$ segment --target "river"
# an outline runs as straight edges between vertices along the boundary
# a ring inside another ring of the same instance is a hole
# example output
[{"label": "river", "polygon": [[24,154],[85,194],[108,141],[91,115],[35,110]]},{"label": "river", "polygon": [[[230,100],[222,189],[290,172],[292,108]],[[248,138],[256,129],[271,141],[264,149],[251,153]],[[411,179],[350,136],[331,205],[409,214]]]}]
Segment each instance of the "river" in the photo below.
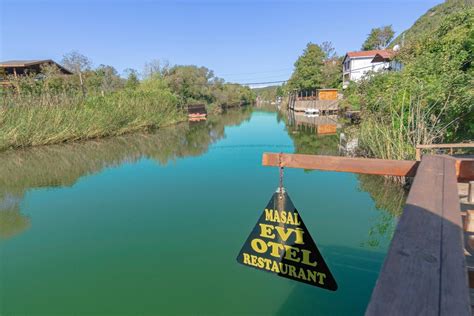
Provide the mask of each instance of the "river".
[{"label": "river", "polygon": [[292,153],[337,154],[338,136],[320,136],[287,125],[285,119],[273,112],[242,108],[211,118],[204,122],[183,124],[148,134],[136,134],[101,140],[5,152],[0,155],[0,315],[112,315],[255,314],[281,315],[308,314],[331,315],[363,314],[380,270],[404,199],[403,190],[386,184],[381,178],[342,173],[284,169],[284,184],[339,286],[336,293],[245,267],[236,262],[236,256],[278,184],[278,169],[261,166],[262,153],[267,151]]}]

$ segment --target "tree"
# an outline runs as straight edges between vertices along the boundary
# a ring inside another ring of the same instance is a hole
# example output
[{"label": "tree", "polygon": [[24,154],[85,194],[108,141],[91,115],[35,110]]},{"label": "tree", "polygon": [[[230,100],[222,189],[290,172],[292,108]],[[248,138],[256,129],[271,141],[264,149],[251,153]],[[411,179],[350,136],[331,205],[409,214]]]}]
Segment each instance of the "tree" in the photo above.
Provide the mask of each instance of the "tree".
[{"label": "tree", "polygon": [[123,85],[122,80],[118,74],[117,70],[112,66],[100,64],[95,71],[95,75],[99,78],[99,87],[102,93],[106,92],[110,92],[118,89]]},{"label": "tree", "polygon": [[373,28],[365,41],[362,46],[362,50],[366,50],[385,49],[393,38],[394,36],[394,32],[391,25],[384,26],[377,28]]},{"label": "tree", "polygon": [[143,74],[144,78],[148,78],[153,76],[157,74],[160,75],[166,75],[170,69],[170,65],[168,61],[167,60],[161,61],[157,59],[154,59],[149,62],[145,63],[143,71]]},{"label": "tree", "polygon": [[328,88],[338,88],[342,81],[342,57],[335,56],[331,58],[324,61],[324,65],[322,69],[322,77],[323,87]]},{"label": "tree", "polygon": [[295,69],[288,83],[289,90],[297,89],[298,90],[313,90],[321,87],[323,83],[322,69],[324,65],[326,54],[321,47],[313,43],[308,43],[302,55],[297,60],[294,65]]},{"label": "tree", "polygon": [[126,68],[124,72],[126,74],[127,80],[126,78],[125,88],[130,89],[135,89],[139,86],[138,73],[135,69],[130,68]]},{"label": "tree", "polygon": [[336,57],[336,52],[332,42],[328,41],[324,41],[320,46],[323,51],[325,55],[325,59],[328,60],[332,59]]},{"label": "tree", "polygon": [[63,66],[70,70],[79,76],[80,83],[83,94],[85,94],[84,86],[83,73],[85,71],[90,70],[92,63],[90,59],[84,55],[81,54],[77,51],[73,51],[68,53],[63,56],[62,62]]},{"label": "tree", "polygon": [[210,85],[214,76],[212,71],[204,67],[198,67],[193,65],[191,66],[174,66],[167,71],[163,77],[171,89],[181,100],[181,104],[187,104],[195,102],[199,102],[212,103],[215,99],[212,93]]},{"label": "tree", "polygon": [[337,56],[335,49],[331,41],[324,41],[320,46],[324,53],[325,54],[324,65],[322,69],[323,85],[326,88],[337,88],[342,81],[342,59]]}]

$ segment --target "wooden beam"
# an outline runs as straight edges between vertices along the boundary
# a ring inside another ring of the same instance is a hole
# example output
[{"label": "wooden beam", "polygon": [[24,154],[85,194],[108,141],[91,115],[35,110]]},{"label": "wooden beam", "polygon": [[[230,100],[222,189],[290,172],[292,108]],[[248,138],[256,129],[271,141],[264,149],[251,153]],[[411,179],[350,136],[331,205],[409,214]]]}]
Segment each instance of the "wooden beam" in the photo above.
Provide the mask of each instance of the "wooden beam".
[{"label": "wooden beam", "polygon": [[406,176],[411,177],[415,176],[419,162],[414,161],[392,160],[342,157],[334,156],[313,155],[291,154],[268,153],[264,153],[262,160],[263,166],[272,166],[276,167],[280,166],[280,157],[281,159],[281,166],[289,168],[296,168],[311,169],[331,171],[359,173],[378,175],[401,176]]},{"label": "wooden beam", "polygon": [[461,143],[443,144],[439,144],[421,145],[417,145],[416,148],[423,149],[443,148],[474,148],[474,142],[469,142],[471,143]]},{"label": "wooden beam", "polygon": [[474,159],[470,158],[458,158],[450,157],[453,161],[454,159],[455,163],[456,174],[459,182],[468,182],[474,180]]},{"label": "wooden beam", "polygon": [[[379,175],[414,177],[418,166],[420,162],[407,160],[390,160],[362,158],[354,158],[334,156],[292,154],[264,153],[262,157],[262,165],[278,167],[281,157],[281,166],[289,168],[296,168],[357,173]],[[443,155],[437,156],[454,161],[456,174],[458,182],[468,182],[474,180],[474,158],[459,158]]]},{"label": "wooden beam", "polygon": [[440,315],[471,315],[469,288],[469,283],[467,273],[466,261],[464,255],[464,242],[463,238],[464,234],[463,230],[457,181],[455,166],[456,160],[444,158],[444,163],[442,221],[441,265],[440,304]]},{"label": "wooden beam", "polygon": [[383,266],[367,309],[365,315],[398,315],[402,313],[408,315],[470,315],[470,302],[466,266],[463,251],[463,240],[461,218],[454,165],[454,161],[441,156],[424,156],[422,160],[410,191],[404,211],[399,221]]}]

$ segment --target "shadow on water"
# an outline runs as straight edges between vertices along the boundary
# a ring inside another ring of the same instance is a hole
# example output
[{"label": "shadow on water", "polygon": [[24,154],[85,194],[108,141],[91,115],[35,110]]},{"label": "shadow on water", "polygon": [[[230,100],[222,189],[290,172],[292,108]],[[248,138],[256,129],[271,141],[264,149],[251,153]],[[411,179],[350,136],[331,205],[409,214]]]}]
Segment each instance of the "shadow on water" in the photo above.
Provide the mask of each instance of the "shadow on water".
[{"label": "shadow on water", "polygon": [[[312,288],[308,290],[309,285],[301,284],[295,284],[293,289],[278,310],[277,315],[304,315],[308,314],[327,315],[362,315],[378,276],[378,272],[382,265],[386,254],[363,249],[329,245],[325,246],[320,249],[330,263],[331,272],[339,282],[339,286],[338,291],[334,292],[317,288]],[[295,305],[294,301],[306,302],[306,304]],[[356,287],[358,291],[353,291]],[[367,302],[362,305],[361,302]]]},{"label": "shadow on water", "polygon": [[223,115],[209,117],[207,121],[185,123],[161,129],[153,133],[131,134],[118,137],[67,144],[46,146],[4,152],[0,154],[0,240],[9,238],[24,231],[30,227],[30,218],[20,213],[20,204],[26,192],[30,189],[37,188],[71,186],[81,177],[99,172],[105,168],[117,166],[125,162],[134,162],[144,158],[151,159],[163,165],[180,158],[201,155],[208,151],[210,145],[225,137],[225,127],[239,124],[250,119],[252,111],[251,107],[226,111]]}]

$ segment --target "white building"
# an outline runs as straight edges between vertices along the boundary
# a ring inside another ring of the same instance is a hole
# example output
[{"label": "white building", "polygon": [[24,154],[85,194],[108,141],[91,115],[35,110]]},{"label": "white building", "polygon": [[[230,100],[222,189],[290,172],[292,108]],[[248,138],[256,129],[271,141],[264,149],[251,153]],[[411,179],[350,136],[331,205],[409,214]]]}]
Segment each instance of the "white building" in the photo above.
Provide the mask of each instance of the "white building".
[{"label": "white building", "polygon": [[348,52],[345,56],[343,62],[343,88],[347,87],[350,81],[358,81],[364,77],[368,71],[372,71],[376,72],[384,70],[389,70],[391,69],[398,70],[402,67],[397,61],[391,61],[396,52],[393,50],[371,50],[369,51]]}]

